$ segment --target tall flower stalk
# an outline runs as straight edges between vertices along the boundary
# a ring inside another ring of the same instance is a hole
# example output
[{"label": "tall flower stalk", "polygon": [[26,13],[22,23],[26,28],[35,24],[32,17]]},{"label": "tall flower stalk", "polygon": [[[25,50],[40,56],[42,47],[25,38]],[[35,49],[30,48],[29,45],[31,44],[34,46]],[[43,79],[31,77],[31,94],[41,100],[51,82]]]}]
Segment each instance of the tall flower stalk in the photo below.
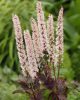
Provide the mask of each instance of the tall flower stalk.
[{"label": "tall flower stalk", "polygon": [[52,62],[54,62],[54,55],[55,46],[54,42],[55,44],[54,39],[54,25],[53,16],[51,15],[49,15],[47,23],[47,32],[49,43],[49,52]]},{"label": "tall flower stalk", "polygon": [[[50,60],[53,66],[54,64],[54,57],[55,59],[54,55],[55,47],[55,42],[54,37],[55,39],[54,34],[54,25],[53,16],[51,15],[49,15],[47,23],[47,32],[49,44],[49,52]],[[55,71],[55,67],[53,69],[54,71],[54,75],[56,79]]]},{"label": "tall flower stalk", "polygon": [[28,64],[26,60],[27,60],[27,58],[24,48],[23,39],[22,35],[22,31],[19,19],[17,15],[13,15],[13,20],[12,18],[13,21],[15,32],[16,45],[17,47],[19,60],[20,62],[22,71],[24,75],[27,75],[26,71],[27,73],[26,68],[28,65]]},{"label": "tall flower stalk", "polygon": [[31,18],[31,22],[32,32],[32,38],[34,49],[37,62],[41,61],[40,60],[40,56],[42,55],[42,53],[40,45],[40,37],[37,24],[36,20],[33,18]]},{"label": "tall flower stalk", "polygon": [[37,6],[37,16],[38,26],[40,38],[41,46],[42,52],[49,50],[48,49],[48,41],[47,34],[45,21],[44,17],[44,13],[42,9],[41,3],[42,2],[38,1]]},{"label": "tall flower stalk", "polygon": [[29,67],[30,65],[29,70],[30,74],[32,78],[36,77],[36,72],[38,72],[38,68],[37,63],[35,57],[33,45],[31,37],[29,31],[27,30],[28,31],[24,31],[24,36],[26,47],[27,55],[28,57]]},{"label": "tall flower stalk", "polygon": [[59,12],[59,14],[57,23],[56,36],[55,49],[55,57],[54,66],[57,67],[58,67],[58,77],[60,72],[60,67],[63,61],[63,51],[64,53],[63,46],[63,8],[61,8]]},{"label": "tall flower stalk", "polygon": [[[22,88],[21,89],[22,91],[27,93],[30,95],[30,99],[33,100],[43,100],[43,95],[42,95],[45,89],[48,89],[49,91],[49,93],[48,100],[52,99],[50,100],[66,100],[67,94],[67,87],[65,83],[66,82],[64,78],[60,77],[60,67],[62,66],[63,58],[63,21],[63,8],[60,9],[58,18],[57,23],[56,33],[55,34],[54,27],[54,23],[53,16],[51,15],[49,15],[47,22],[47,26],[46,24],[44,16],[44,11],[43,13],[41,2],[39,1],[38,0],[36,9],[37,11],[37,22],[33,17],[32,19],[31,17],[32,38],[29,31],[29,30],[24,31],[22,36],[22,32],[19,19],[17,15],[13,15],[12,19],[13,21],[15,32],[16,44],[18,52],[19,61],[21,65],[21,67],[23,74],[22,79],[19,79],[18,83],[20,84]],[[53,73],[52,72],[52,68],[50,67],[53,67]],[[25,42],[25,46],[23,40],[23,38]],[[52,73],[53,75],[54,72],[54,77],[53,77]],[[18,90],[17,92],[19,92]]]}]

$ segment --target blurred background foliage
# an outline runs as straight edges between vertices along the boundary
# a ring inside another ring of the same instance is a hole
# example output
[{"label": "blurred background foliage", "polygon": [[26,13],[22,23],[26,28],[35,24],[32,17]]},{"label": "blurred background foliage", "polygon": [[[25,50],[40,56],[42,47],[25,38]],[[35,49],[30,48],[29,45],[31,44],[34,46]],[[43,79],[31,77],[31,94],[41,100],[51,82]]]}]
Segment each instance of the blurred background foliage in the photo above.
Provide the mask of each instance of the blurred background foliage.
[{"label": "blurred background foliage", "polygon": [[[30,24],[30,18],[33,16],[36,20],[36,12],[35,7],[36,9],[36,4],[37,0],[0,0],[0,100],[26,100],[26,95],[24,94],[17,94],[13,95],[12,93],[16,88],[15,82],[13,82],[17,79],[20,72],[20,69],[18,60],[16,47],[15,43],[13,27],[12,20],[12,14],[16,14],[19,16],[23,30],[27,28],[31,29]],[[42,0],[43,8],[45,12],[45,14],[46,20],[49,14],[49,13],[54,15],[54,20],[56,21],[60,7],[63,6],[64,8],[64,45],[65,49],[64,58],[64,64],[62,68],[61,69],[61,75],[65,77],[68,81],[76,80],[76,81],[80,82],[80,0]],[[78,91],[74,88],[70,90],[68,94],[68,100],[80,100],[80,91]],[[46,94],[47,96],[47,93]]]}]

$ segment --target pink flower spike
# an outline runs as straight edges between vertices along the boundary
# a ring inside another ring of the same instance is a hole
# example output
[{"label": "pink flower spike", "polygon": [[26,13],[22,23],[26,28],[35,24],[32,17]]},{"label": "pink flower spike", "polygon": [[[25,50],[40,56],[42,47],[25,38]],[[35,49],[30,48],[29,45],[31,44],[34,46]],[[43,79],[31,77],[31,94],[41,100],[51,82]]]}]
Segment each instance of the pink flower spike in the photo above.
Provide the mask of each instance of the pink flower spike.
[{"label": "pink flower spike", "polygon": [[62,64],[63,60],[63,51],[64,53],[63,46],[63,8],[61,8],[59,12],[58,20],[57,23],[56,36],[56,49],[55,53],[56,51],[55,56],[55,66],[60,66]]},{"label": "pink flower spike", "polygon": [[38,30],[38,27],[36,22],[35,19],[31,18],[31,22],[32,32],[32,39],[35,53],[37,61],[38,63],[40,59],[40,58],[42,54],[42,52],[40,46],[40,38]]},{"label": "pink flower spike", "polygon": [[44,50],[48,51],[48,41],[47,36],[46,25],[44,19],[44,13],[42,9],[41,2],[39,0],[37,3],[37,16],[38,26],[40,38],[41,46],[42,51],[46,51]]},{"label": "pink flower spike", "polygon": [[47,23],[47,31],[49,43],[49,51],[50,57],[52,60],[53,63],[54,61],[54,52],[55,48],[54,39],[54,28],[53,24],[54,26],[53,17],[54,16],[50,15],[49,16]]},{"label": "pink flower spike", "polygon": [[26,58],[26,53],[25,53],[23,41],[22,32],[19,19],[17,15],[13,15],[12,19],[13,21],[15,32],[16,44],[18,52],[19,62],[20,62],[22,71],[25,76],[27,75],[26,72],[26,70],[25,70],[28,65],[28,64],[26,60],[27,56]]},{"label": "pink flower spike", "polygon": [[37,65],[34,52],[33,45],[30,34],[28,30],[24,31],[24,41],[25,39],[26,50],[28,58],[30,68],[30,72],[28,73],[30,73],[32,78],[35,79],[33,78],[37,77],[36,73],[38,72],[38,65]]}]

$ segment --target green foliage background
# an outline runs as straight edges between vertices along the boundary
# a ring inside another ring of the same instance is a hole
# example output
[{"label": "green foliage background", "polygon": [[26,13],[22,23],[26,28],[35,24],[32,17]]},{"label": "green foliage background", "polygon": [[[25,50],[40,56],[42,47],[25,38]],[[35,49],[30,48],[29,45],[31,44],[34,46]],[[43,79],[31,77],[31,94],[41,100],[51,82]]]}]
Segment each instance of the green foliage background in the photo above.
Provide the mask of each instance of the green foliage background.
[{"label": "green foliage background", "polygon": [[[16,14],[15,13],[20,17],[22,28],[23,30],[27,28],[31,29],[30,26],[30,19],[32,15],[35,19],[36,17],[36,12],[35,7],[36,9],[36,4],[37,0],[0,0],[0,100],[26,100],[26,98],[28,99],[25,94],[17,94],[13,95],[12,93],[16,88],[16,86],[14,80],[18,79],[18,75],[20,72],[19,62],[18,61],[14,36],[14,34],[12,22],[12,14]],[[64,58],[64,65],[61,69],[61,75],[65,76],[65,77],[69,82],[73,80],[80,82],[80,0],[42,0],[43,8],[45,12],[45,16],[47,20],[47,18],[49,13],[53,14],[54,16],[54,20],[56,21],[60,7],[63,6],[64,8],[64,45],[65,49]],[[80,100],[80,92],[73,88],[73,89],[69,91],[68,98],[68,100]]]}]

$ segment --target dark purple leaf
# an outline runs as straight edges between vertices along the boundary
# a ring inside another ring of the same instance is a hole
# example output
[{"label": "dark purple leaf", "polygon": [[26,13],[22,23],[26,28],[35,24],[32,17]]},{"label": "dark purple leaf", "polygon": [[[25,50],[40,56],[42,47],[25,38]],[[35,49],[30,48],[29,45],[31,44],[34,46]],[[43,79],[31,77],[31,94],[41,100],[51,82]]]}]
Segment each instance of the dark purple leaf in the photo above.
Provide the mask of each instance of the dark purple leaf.
[{"label": "dark purple leaf", "polygon": [[48,97],[48,100],[59,100],[58,96],[56,96],[58,95],[53,92],[51,92]]},{"label": "dark purple leaf", "polygon": [[53,89],[54,85],[54,80],[53,79],[48,77],[46,81],[44,82],[45,86],[49,89]]}]

